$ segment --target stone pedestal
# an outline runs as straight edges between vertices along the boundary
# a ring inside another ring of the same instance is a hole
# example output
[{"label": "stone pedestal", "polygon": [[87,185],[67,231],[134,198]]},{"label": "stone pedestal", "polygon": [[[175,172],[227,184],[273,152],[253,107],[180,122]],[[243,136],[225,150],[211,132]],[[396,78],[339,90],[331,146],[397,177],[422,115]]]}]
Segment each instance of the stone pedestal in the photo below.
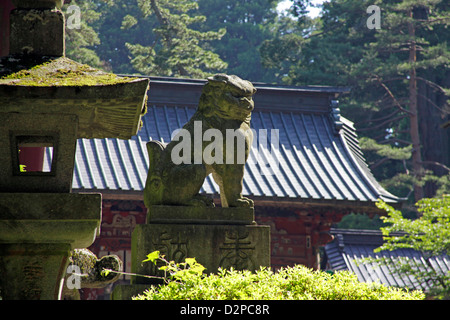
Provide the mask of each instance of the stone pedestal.
[{"label": "stone pedestal", "polygon": [[62,281],[66,271],[70,251],[76,248],[84,248],[90,246],[99,233],[101,217],[101,194],[21,193],[0,193],[0,277],[1,297],[6,300],[53,300],[59,298],[61,291]]},{"label": "stone pedestal", "polygon": [[[19,244],[0,244],[0,256],[1,284],[2,290],[1,295],[3,300],[59,300],[63,283],[62,282],[68,263],[68,258],[71,248],[70,244],[50,244],[46,243],[32,244]],[[14,279],[14,281],[8,281],[8,279]]]},{"label": "stone pedestal", "polygon": [[[132,236],[132,272],[138,274],[163,276],[153,263],[148,262],[142,263],[148,254],[158,249],[167,259],[182,263],[186,258],[194,258],[206,268],[205,273],[216,273],[219,267],[256,271],[262,266],[270,267],[270,226],[257,225],[254,221],[254,208],[212,208],[164,206],[153,206],[148,209],[147,224],[136,226]],[[126,299],[145,290],[144,284],[156,283],[151,279],[135,276],[131,281],[133,289],[126,286],[116,286],[112,299]]]}]

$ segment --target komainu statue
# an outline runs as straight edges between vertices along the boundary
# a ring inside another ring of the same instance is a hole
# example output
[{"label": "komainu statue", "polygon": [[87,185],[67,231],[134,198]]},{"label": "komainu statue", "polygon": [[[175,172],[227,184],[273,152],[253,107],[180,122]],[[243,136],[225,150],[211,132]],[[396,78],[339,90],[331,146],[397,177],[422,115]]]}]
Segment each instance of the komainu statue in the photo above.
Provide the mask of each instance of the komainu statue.
[{"label": "komainu statue", "polygon": [[249,155],[253,137],[250,127],[251,113],[254,108],[252,97],[256,91],[252,83],[233,75],[218,74],[209,78],[203,89],[197,109],[194,115],[173,137],[171,142],[167,145],[157,141],[151,141],[147,143],[149,158],[149,169],[144,194],[144,202],[148,209],[152,205],[209,206],[214,206],[212,199],[200,194],[199,191],[207,175],[211,173],[220,190],[221,202],[223,207],[253,207],[253,201],[242,196],[242,188],[245,163]]}]

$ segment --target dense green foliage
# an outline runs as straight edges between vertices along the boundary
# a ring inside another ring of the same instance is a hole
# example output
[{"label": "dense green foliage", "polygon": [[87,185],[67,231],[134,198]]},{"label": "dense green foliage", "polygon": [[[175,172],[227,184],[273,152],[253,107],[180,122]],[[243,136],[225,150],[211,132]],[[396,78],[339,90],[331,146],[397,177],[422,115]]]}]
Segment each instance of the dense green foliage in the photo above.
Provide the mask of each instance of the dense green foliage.
[{"label": "dense green foliage", "polygon": [[344,216],[340,222],[336,224],[336,228],[347,229],[357,229],[374,230],[378,230],[385,225],[378,215],[376,215],[371,219],[367,214],[355,213],[351,213],[351,214]]},{"label": "dense green foliage", "polygon": [[[153,14],[159,24],[152,30],[156,38],[150,47],[139,44],[125,43],[133,57],[131,61],[134,67],[143,74],[148,74],[168,76],[177,76],[199,78],[203,78],[212,73],[224,70],[227,65],[219,58],[218,54],[204,48],[200,43],[222,38],[226,31],[223,27],[217,31],[200,31],[192,29],[190,25],[205,23],[206,17],[202,15],[188,15],[194,10],[198,9],[198,2],[185,0],[138,0],[138,5],[145,18]],[[128,15],[124,17],[122,25],[125,29],[133,27],[137,22],[135,17]]]},{"label": "dense green foliage", "polygon": [[[71,1],[71,5],[79,6],[82,13],[82,20],[80,16],[80,24],[79,28],[70,28],[66,25],[66,56],[78,62],[84,63],[94,67],[102,67],[103,64],[96,51],[97,50],[96,46],[100,44],[99,36],[93,26],[100,19],[101,13],[97,11],[93,0],[82,1],[78,0],[79,1]],[[68,4],[64,6],[63,10],[67,10],[69,6]]]},{"label": "dense green foliage", "polygon": [[414,278],[420,283],[428,285],[430,289],[428,293],[435,298],[444,298],[448,299],[450,296],[450,273],[445,274],[440,270],[431,267],[435,258],[442,255],[450,255],[450,195],[443,195],[445,196],[430,199],[424,198],[417,203],[418,210],[421,215],[418,219],[412,220],[404,217],[400,211],[393,208],[382,201],[377,202],[377,206],[387,212],[388,216],[380,217],[387,225],[381,228],[384,237],[385,243],[374,251],[379,252],[386,250],[389,251],[406,248],[413,249],[420,252],[426,264],[416,264],[406,257],[398,257],[395,261],[389,258],[381,256],[377,258],[366,259],[362,261],[391,266],[390,270],[401,278]]},{"label": "dense green foliage", "polygon": [[[392,250],[400,248],[412,248],[428,255],[436,255],[445,254],[450,255],[450,195],[444,195],[440,197],[431,199],[425,198],[417,203],[418,210],[421,215],[418,219],[412,220],[403,217],[401,212],[393,208],[380,200],[376,206],[387,211],[388,216],[380,218],[389,225],[381,228],[384,238],[387,242],[376,251],[385,250]],[[404,232],[404,234],[392,236],[390,235],[395,232]]]},{"label": "dense green foliage", "polygon": [[227,62],[228,66],[224,71],[229,74],[235,74],[244,79],[261,82],[270,82],[275,81],[272,70],[268,70],[262,66],[259,50],[260,46],[264,41],[273,37],[273,32],[271,29],[271,24],[277,17],[275,8],[279,0],[198,0],[199,12],[208,17],[205,22],[198,25],[199,29],[205,31],[209,30],[226,29],[226,33],[220,40],[211,42],[211,47],[223,60]]},{"label": "dense green foliage", "polygon": [[[153,286],[137,297],[134,298],[138,300],[268,300],[410,300],[414,299],[421,300],[425,296],[419,291],[408,292],[401,289],[392,288],[377,284],[368,284],[359,282],[354,274],[347,272],[338,272],[333,275],[322,271],[315,271],[299,265],[292,267],[283,268],[276,272],[263,268],[253,273],[249,271],[221,270],[216,274],[206,275],[202,273],[203,267],[193,259],[186,259],[186,262],[179,265],[169,262],[162,267],[172,275],[171,279],[167,280],[165,285]],[[153,257],[149,260],[153,261],[157,258],[159,253],[155,252],[148,255]]]}]

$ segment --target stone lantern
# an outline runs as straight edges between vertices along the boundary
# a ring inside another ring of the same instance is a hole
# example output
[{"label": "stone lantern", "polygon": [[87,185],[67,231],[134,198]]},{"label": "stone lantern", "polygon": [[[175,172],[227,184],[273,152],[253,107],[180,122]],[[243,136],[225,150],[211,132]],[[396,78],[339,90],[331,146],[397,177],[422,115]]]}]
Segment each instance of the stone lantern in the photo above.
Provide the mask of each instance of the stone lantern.
[{"label": "stone lantern", "polygon": [[63,0],[12,0],[15,8],[10,15],[10,53],[0,59],[0,296],[4,299],[59,299],[62,287],[62,280],[66,270],[70,251],[76,248],[85,248],[91,245],[99,233],[101,218],[101,194],[81,194],[71,193],[77,138],[117,138],[128,139],[136,134],[141,124],[141,117],[145,110],[145,99],[149,79],[126,78],[103,72],[68,59],[64,54],[64,15],[60,10]]}]

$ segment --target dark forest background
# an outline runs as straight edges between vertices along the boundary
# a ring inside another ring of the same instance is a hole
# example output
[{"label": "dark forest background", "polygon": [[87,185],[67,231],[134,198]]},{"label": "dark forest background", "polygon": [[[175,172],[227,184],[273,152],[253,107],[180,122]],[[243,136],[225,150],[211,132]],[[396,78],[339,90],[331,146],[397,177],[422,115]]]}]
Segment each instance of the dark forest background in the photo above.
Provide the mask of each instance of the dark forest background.
[{"label": "dark forest background", "polygon": [[[118,74],[135,74],[191,78],[202,78],[217,72],[233,74],[253,82],[298,86],[315,85],[351,87],[351,92],[340,99],[341,114],[355,123],[362,147],[371,170],[384,187],[397,196],[407,198],[410,205],[422,198],[438,196],[450,192],[450,69],[450,27],[449,1],[435,0],[332,0],[316,5],[309,0],[282,1],[289,9],[279,12],[279,0],[66,0],[65,9],[72,4],[81,7],[81,29],[66,29],[66,54],[72,59]],[[312,17],[309,11],[314,5],[321,9],[319,16]],[[367,10],[370,5],[376,5],[380,12]],[[372,28],[378,20],[380,28]],[[359,224],[366,218],[358,218]]]}]

